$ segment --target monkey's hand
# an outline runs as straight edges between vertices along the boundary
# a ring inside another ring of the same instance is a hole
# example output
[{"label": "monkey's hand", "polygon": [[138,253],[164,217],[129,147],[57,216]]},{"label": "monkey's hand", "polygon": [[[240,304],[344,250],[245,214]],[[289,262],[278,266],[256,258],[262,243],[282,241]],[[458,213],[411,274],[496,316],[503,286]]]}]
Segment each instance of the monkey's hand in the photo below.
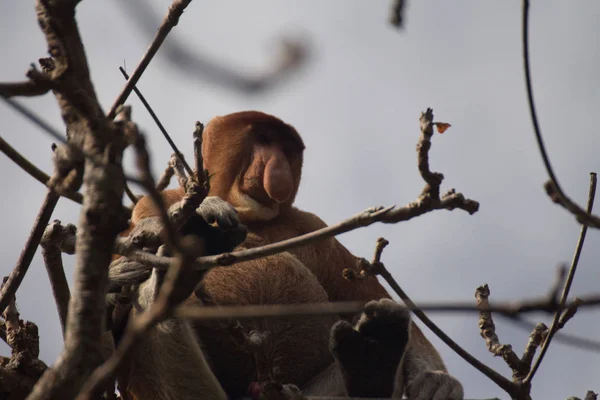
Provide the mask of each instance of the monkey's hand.
[{"label": "monkey's hand", "polygon": [[149,217],[138,221],[129,234],[129,239],[136,247],[155,252],[158,247],[162,244],[162,237],[163,227],[161,219],[158,217]]},{"label": "monkey's hand", "polygon": [[[215,196],[208,196],[195,211],[204,221],[207,226],[203,228],[205,234],[201,234],[207,241],[208,254],[218,254],[231,251],[237,246],[246,240],[247,230],[246,226],[240,223],[237,215],[237,211],[227,202]],[[196,224],[197,229],[203,224]],[[217,223],[217,227],[212,226],[213,223]]]},{"label": "monkey's hand", "polygon": [[227,202],[215,196],[208,196],[204,200],[196,210],[199,215],[209,224],[212,224],[216,222],[219,227],[224,230],[231,230],[236,228],[239,224],[239,220],[237,216],[237,212],[234,207]]},{"label": "monkey's hand", "polygon": [[435,399],[456,400],[463,400],[464,394],[463,388],[459,381],[445,371],[424,371],[418,375],[407,387],[406,392],[409,400],[431,400]]}]

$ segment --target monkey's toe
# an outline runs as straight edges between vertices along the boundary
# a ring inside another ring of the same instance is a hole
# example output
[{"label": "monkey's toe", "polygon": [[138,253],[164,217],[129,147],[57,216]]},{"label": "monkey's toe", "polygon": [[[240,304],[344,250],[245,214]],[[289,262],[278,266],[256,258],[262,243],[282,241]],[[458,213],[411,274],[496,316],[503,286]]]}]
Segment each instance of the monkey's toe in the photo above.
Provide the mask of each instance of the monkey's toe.
[{"label": "monkey's toe", "polygon": [[331,329],[329,346],[332,353],[336,358],[348,359],[348,357],[354,354],[363,343],[363,339],[359,332],[355,330],[351,324],[343,319],[335,323]]},{"label": "monkey's toe", "polygon": [[389,299],[381,299],[381,300],[368,302],[363,313],[357,325],[357,330],[364,336],[385,344],[393,349],[403,352],[405,347],[408,342],[410,329],[410,313],[406,308],[395,302]]}]

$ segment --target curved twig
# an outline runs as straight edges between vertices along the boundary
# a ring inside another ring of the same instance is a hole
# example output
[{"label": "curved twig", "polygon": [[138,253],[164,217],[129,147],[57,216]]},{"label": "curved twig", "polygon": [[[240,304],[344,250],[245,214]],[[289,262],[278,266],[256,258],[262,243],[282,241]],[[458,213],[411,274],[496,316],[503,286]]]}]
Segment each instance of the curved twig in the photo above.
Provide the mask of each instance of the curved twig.
[{"label": "curved twig", "polygon": [[525,80],[527,92],[528,103],[535,135],[539,150],[543,160],[545,167],[550,179],[544,186],[548,194],[554,202],[560,204],[575,216],[578,222],[588,226],[600,229],[600,217],[586,211],[568,197],[562,189],[559,183],[550,161],[543,139],[537,116],[533,93],[530,68],[529,53],[529,39],[528,35],[529,25],[529,0],[523,0],[522,29],[523,56]]}]

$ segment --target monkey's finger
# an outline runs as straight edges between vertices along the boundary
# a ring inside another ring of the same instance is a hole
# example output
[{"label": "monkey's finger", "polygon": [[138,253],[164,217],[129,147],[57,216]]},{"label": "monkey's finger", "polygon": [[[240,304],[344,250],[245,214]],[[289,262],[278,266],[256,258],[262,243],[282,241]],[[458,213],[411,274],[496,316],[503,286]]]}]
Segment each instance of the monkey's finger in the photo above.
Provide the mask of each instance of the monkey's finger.
[{"label": "monkey's finger", "polygon": [[227,212],[226,213],[222,213],[218,216],[217,221],[217,223],[221,229],[230,230],[238,226],[239,222],[236,214],[235,214]]},{"label": "monkey's finger", "polygon": [[369,301],[365,306],[363,311],[368,317],[381,316],[387,316],[396,313],[400,313],[405,309],[400,305],[393,300],[386,298],[381,299]]}]

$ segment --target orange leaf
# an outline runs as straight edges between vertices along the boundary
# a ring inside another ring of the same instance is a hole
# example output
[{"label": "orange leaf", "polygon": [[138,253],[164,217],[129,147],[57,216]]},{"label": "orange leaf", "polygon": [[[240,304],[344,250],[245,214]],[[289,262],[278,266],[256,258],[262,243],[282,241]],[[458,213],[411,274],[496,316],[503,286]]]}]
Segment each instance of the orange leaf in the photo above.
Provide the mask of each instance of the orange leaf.
[{"label": "orange leaf", "polygon": [[450,127],[451,127],[451,124],[447,123],[439,122],[435,123],[435,124],[439,133],[442,134]]}]

